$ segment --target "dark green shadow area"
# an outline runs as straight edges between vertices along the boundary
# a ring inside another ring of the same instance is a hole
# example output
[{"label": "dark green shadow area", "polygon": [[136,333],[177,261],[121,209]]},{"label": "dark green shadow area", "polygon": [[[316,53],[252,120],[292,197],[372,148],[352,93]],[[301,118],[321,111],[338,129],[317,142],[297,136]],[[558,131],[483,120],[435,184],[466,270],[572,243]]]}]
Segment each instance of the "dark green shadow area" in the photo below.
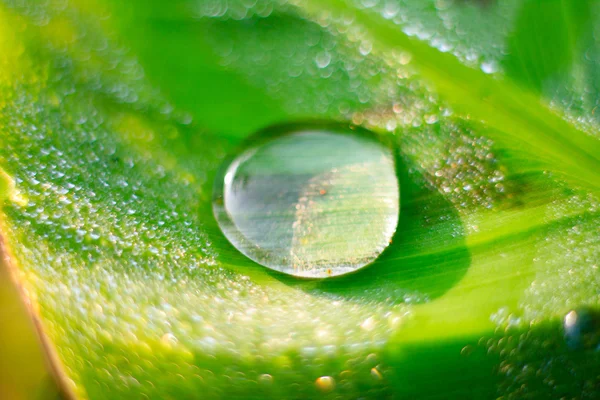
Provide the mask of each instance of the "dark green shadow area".
[{"label": "dark green shadow area", "polygon": [[388,383],[393,386],[394,392],[399,398],[440,399],[492,399],[497,397],[496,392],[501,380],[497,372],[497,368],[500,358],[497,353],[488,354],[487,349],[479,343],[480,337],[473,336],[449,341],[437,341],[406,344],[393,350],[393,356],[384,357],[384,362],[391,366],[391,375],[388,379]]},{"label": "dark green shadow area", "polygon": [[[573,348],[566,339],[562,320],[554,319],[530,327],[503,329],[481,336],[466,337],[450,341],[441,341],[414,343],[400,343],[392,347],[384,361],[392,367],[393,373],[388,381],[394,388],[394,393],[401,398],[434,398],[487,399],[499,397],[524,399],[570,398],[576,393],[578,398],[594,399],[600,395],[596,366],[600,360],[597,340],[587,346]],[[598,311],[592,311],[596,317]]]},{"label": "dark green shadow area", "polygon": [[277,102],[265,93],[263,89],[249,84],[244,76],[223,66],[210,41],[213,36],[228,34],[217,28],[212,30],[207,20],[193,18],[190,3],[180,1],[175,4],[156,1],[111,2],[114,17],[118,18],[120,31],[144,66],[144,71],[150,81],[161,88],[162,92],[180,108],[189,111],[196,121],[201,121],[210,130],[220,132],[221,136],[230,135],[237,137],[246,130],[253,131],[260,127],[284,117],[285,113]]},{"label": "dark green shadow area", "polygon": [[[181,110],[186,110],[209,130],[239,140],[263,127],[287,119],[321,116],[326,112],[315,107],[310,112],[303,107],[284,106],[286,97],[297,96],[300,91],[307,97],[317,99],[325,93],[344,100],[344,104],[354,110],[364,109],[357,96],[347,73],[337,71],[335,79],[327,79],[305,72],[291,80],[289,74],[290,63],[295,60],[290,56],[298,52],[307,59],[298,66],[307,67],[319,47],[315,44],[333,42],[333,37],[317,24],[290,12],[273,11],[268,18],[253,16],[242,20],[199,17],[193,13],[199,6],[187,0],[177,1],[173,4],[153,0],[146,1],[135,0],[131,2],[109,1],[119,30],[144,67],[144,72],[149,82],[161,88],[161,92]],[[254,66],[248,71],[248,64]]]}]

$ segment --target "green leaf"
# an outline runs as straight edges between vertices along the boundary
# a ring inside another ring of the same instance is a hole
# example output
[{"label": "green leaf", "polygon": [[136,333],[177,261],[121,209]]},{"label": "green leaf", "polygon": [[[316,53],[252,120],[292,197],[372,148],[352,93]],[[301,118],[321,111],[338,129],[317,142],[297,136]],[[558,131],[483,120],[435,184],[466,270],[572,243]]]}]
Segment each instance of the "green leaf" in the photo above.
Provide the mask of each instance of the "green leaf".
[{"label": "green leaf", "polygon": [[[10,246],[21,280],[77,396],[84,398],[383,398],[598,397],[597,368],[600,362],[593,333],[598,324],[582,322],[600,306],[598,265],[600,258],[598,193],[600,148],[596,115],[600,9],[594,2],[585,2],[586,12],[568,2],[366,1],[110,1],[45,2],[4,0],[0,8],[0,146],[2,235]],[[213,183],[222,162],[258,130],[269,125],[308,119],[364,126],[395,149],[401,196],[400,222],[389,248],[371,265],[351,275],[322,280],[300,280],[269,271],[240,254],[224,237],[212,214]],[[565,340],[564,317],[573,310],[572,318],[584,340]]]},{"label": "green leaf", "polygon": [[[587,50],[584,46],[589,46],[593,38],[590,2],[584,1],[577,4],[560,0],[554,0],[545,2],[533,1],[524,2],[515,25],[515,30],[509,39],[508,48],[509,56],[504,59],[504,66],[508,75],[539,92],[543,91],[545,85],[568,81],[567,75],[573,72],[576,63],[580,62],[579,56]],[[551,29],[539,29],[542,23],[553,27]]]}]

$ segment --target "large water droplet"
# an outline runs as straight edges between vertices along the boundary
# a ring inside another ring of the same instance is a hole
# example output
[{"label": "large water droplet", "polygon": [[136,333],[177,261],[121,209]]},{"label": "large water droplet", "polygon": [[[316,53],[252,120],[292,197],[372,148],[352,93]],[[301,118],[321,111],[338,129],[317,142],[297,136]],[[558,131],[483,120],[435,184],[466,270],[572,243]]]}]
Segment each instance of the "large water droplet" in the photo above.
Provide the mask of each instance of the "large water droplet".
[{"label": "large water droplet", "polygon": [[395,231],[399,214],[399,187],[392,150],[370,137],[340,128],[309,126],[302,127],[294,126],[280,132],[245,149],[228,165],[217,179],[213,207],[218,222],[228,240],[247,257],[269,268],[293,275],[307,277],[328,277],[352,272],[373,261],[388,245]]}]

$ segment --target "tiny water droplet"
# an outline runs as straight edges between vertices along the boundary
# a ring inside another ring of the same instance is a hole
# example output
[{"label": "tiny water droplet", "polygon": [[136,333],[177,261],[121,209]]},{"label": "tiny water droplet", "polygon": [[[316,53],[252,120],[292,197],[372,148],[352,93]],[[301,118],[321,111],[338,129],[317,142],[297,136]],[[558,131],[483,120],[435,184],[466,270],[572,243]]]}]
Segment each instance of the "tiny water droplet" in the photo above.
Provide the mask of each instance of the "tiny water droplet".
[{"label": "tiny water droplet", "polygon": [[383,379],[382,375],[379,370],[375,367],[371,369],[371,375],[374,380],[379,381]]},{"label": "tiny water droplet", "polygon": [[318,378],[317,379],[315,383],[315,384],[320,391],[324,392],[328,392],[332,391],[335,387],[335,382],[333,378],[329,376],[323,376]]},{"label": "tiny water droplet", "polygon": [[484,73],[488,74],[492,74],[496,72],[498,72],[498,65],[495,61],[491,60],[493,61],[485,61],[481,63],[481,69]]},{"label": "tiny water droplet", "polygon": [[263,374],[259,376],[258,381],[260,384],[265,385],[270,385],[273,383],[273,379],[272,375],[268,374]]},{"label": "tiny water droplet", "polygon": [[321,69],[325,68],[330,64],[331,60],[331,55],[327,52],[321,52],[316,56],[315,61],[317,67]]},{"label": "tiny water droplet", "polygon": [[176,337],[171,333],[166,333],[161,337],[161,341],[164,345],[169,346],[171,346],[177,344],[178,341]]},{"label": "tiny water droplet", "polygon": [[360,327],[365,330],[367,331],[371,331],[375,328],[376,324],[376,322],[374,318],[373,317],[369,317],[361,323]]},{"label": "tiny water droplet", "polygon": [[582,308],[582,309],[573,310],[566,314],[564,318],[563,325],[566,341],[568,346],[573,349],[579,349],[600,348],[600,312]]},{"label": "tiny water droplet", "polygon": [[216,219],[228,240],[247,257],[266,267],[296,276],[325,278],[352,272],[374,261],[388,245],[397,225],[399,212],[399,187],[392,150],[364,133],[357,133],[347,128],[310,126],[279,128],[277,135],[269,134],[244,150],[225,168],[216,181],[213,208]]},{"label": "tiny water droplet", "polygon": [[369,41],[363,41],[360,45],[359,50],[361,54],[361,55],[366,56],[372,51],[372,43]]}]

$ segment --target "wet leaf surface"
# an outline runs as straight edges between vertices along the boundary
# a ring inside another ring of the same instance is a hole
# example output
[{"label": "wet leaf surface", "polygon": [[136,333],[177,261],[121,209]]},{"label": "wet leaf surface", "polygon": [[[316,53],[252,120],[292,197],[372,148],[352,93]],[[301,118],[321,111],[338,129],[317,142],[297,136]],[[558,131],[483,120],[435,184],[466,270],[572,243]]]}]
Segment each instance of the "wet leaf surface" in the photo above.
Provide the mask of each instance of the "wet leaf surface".
[{"label": "wet leaf surface", "polygon": [[[571,310],[597,310],[599,303],[598,185],[597,62],[599,7],[591,1],[584,16],[564,2],[361,1],[248,2],[194,1],[158,2],[4,1],[0,9],[0,193],[3,202],[2,233],[12,249],[21,279],[77,393],[84,398],[290,398],[473,397],[542,398],[566,396],[598,397],[598,353],[594,344],[573,348],[565,336],[565,317]],[[372,266],[339,279],[302,281],[273,273],[246,258],[228,243],[213,217],[211,203],[214,178],[223,160],[258,130],[274,123],[322,119],[366,127],[392,143],[402,195],[399,226],[390,246]]]}]

